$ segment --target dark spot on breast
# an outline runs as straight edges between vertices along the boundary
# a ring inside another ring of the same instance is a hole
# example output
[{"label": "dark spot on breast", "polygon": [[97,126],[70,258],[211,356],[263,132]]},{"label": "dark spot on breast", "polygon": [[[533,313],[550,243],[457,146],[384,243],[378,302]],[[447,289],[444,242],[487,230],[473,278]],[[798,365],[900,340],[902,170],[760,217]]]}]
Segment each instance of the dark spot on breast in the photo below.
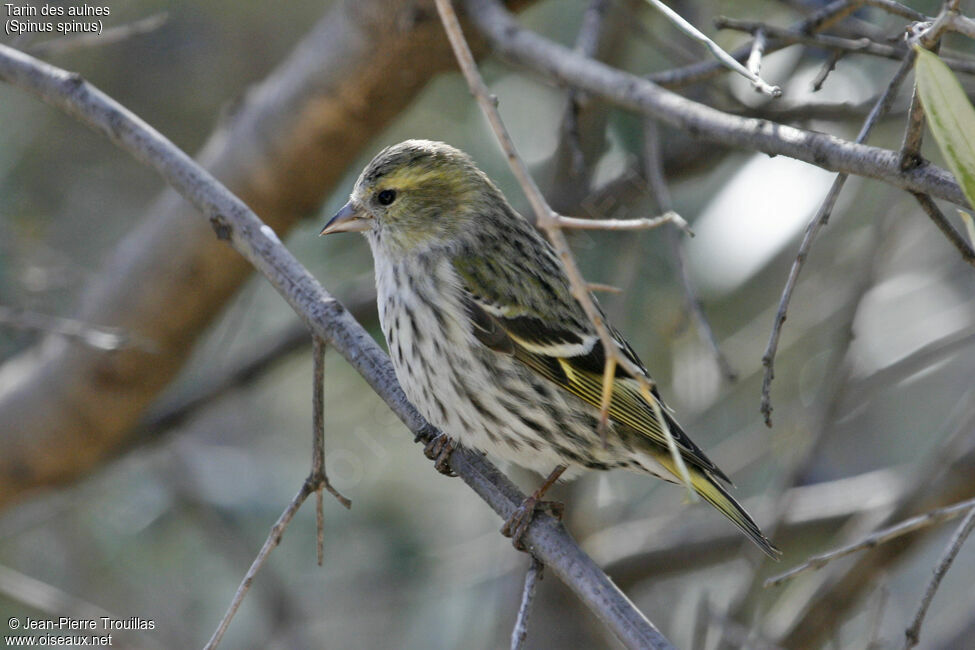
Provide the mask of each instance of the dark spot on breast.
[{"label": "dark spot on breast", "polygon": [[545,427],[538,422],[532,419],[518,413],[519,420],[528,427],[537,433],[541,434]]},{"label": "dark spot on breast", "polygon": [[468,391],[468,392],[463,393],[478,412],[483,417],[487,420],[496,425],[500,425],[501,422],[497,415],[483,405],[481,401],[478,398]]}]

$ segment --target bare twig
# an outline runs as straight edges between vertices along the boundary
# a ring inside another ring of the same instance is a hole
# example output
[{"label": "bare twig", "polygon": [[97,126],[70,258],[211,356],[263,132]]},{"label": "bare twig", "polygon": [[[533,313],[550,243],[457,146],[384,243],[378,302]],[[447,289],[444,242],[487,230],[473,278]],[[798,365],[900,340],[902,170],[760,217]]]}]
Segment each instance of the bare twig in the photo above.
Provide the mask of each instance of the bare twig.
[{"label": "bare twig", "polygon": [[652,386],[644,370],[623,355],[606,325],[602,314],[595,304],[569,247],[561,227],[567,218],[556,214],[548,204],[518,153],[497,109],[497,100],[489,91],[480,75],[453,8],[449,0],[436,0],[436,4],[459,65],[475,98],[488,120],[515,176],[529,200],[536,218],[536,225],[545,232],[564,266],[574,297],[583,309],[598,335],[606,357],[600,413],[600,429],[604,432],[612,395],[612,383],[607,384],[614,375],[616,365],[620,366],[636,379],[646,400],[654,410],[671,452],[677,475],[684,483],[691,501],[697,501],[688,470],[667,423],[661,414],[659,405],[652,394]]},{"label": "bare twig", "polygon": [[[399,387],[389,360],[372,338],[330,294],[299,264],[268,226],[211,175],[152,128],[79,77],[0,45],[0,77],[74,116],[107,137],[134,158],[152,168],[217,227],[239,253],[260,271],[315,333],[341,354],[419,439],[427,441],[440,433],[422,418]],[[557,520],[544,513],[536,514],[524,535],[524,543],[629,647],[673,648],[669,642],[576,544]],[[460,450],[451,455],[450,466],[498,515],[506,519],[524,502],[526,496],[481,456]],[[295,501],[301,502],[316,488],[306,482]],[[294,515],[290,506],[281,517],[289,519]]]},{"label": "bare twig", "polygon": [[900,165],[902,169],[908,170],[918,166],[923,161],[920,153],[922,142],[925,119],[924,110],[915,84],[909,110],[907,124],[900,152]]},{"label": "bare twig", "polygon": [[[711,351],[723,374],[730,382],[737,378],[737,374],[718,345],[714,332],[707,318],[693,282],[687,268],[684,241],[677,229],[672,229],[669,234],[671,255],[684,292],[686,308],[691,315],[698,334]],[[663,172],[662,156],[660,150],[657,124],[651,120],[644,120],[644,162],[648,186],[659,210],[670,211],[674,205]]]},{"label": "bare twig", "polygon": [[311,493],[316,491],[317,487],[310,479],[305,481],[296,495],[272,527],[264,544],[252,563],[239,586],[226,613],[203,650],[213,650],[218,647],[230,623],[250,589],[255,577],[260,570],[274,548],[280,544],[283,534],[300,507]]},{"label": "bare twig", "polygon": [[[772,381],[774,377],[774,361],[783,324],[786,319],[788,306],[797,283],[799,274],[814,241],[822,227],[827,223],[841,191],[848,177],[847,173],[838,174],[819,209],[807,225],[797,256],[793,263],[785,286],[782,293],[770,336],[762,361],[765,370],[762,385],[760,410],[767,426],[771,426],[771,416],[772,410],[770,393]],[[915,55],[908,54],[881,96],[863,125],[856,139],[857,144],[863,143],[879,120],[889,109],[902,82],[912,68]]]},{"label": "bare twig", "polygon": [[765,30],[759,30],[755,33],[751,51],[748,58],[746,68],[757,78],[760,74],[762,61],[767,45],[767,36]]},{"label": "bare twig", "polygon": [[[973,391],[967,391],[964,397],[946,418],[949,422],[933,431],[925,431],[932,439],[944,441],[931,455],[905,473],[907,486],[881,521],[886,525],[940,507],[975,497],[972,478],[975,465],[975,447],[972,433],[975,428],[975,406],[971,399]],[[903,537],[898,543],[878,546],[871,552],[849,557],[849,564],[825,580],[818,581],[796,606],[792,620],[783,624],[782,644],[788,647],[820,646],[827,630],[835,627],[836,621],[843,620],[865,591],[875,585],[877,577],[892,569],[924,540],[930,528],[917,534]]]},{"label": "bare twig", "polygon": [[[798,30],[778,27],[757,21],[748,21],[723,17],[716,19],[717,27],[755,34],[761,31],[781,46],[787,44],[800,44],[838,51],[876,56],[900,61],[907,53],[908,48],[905,44],[892,45],[876,42],[867,38],[852,39],[822,34],[812,34]],[[967,74],[975,74],[975,61],[953,57],[943,57],[944,62],[953,70]]]},{"label": "bare twig", "polygon": [[729,54],[708,37],[660,0],[645,0],[659,11],[679,29],[693,39],[703,44],[722,65],[750,80],[754,88],[760,92],[775,97],[781,96],[782,92],[780,88],[766,82],[754,71],[742,65],[739,61]]},{"label": "bare twig", "polygon": [[[677,95],[648,80],[582,57],[568,49],[522,28],[496,0],[463,0],[467,15],[502,56],[564,84],[577,86],[625,108],[653,118],[697,137],[733,147],[789,156],[835,172],[843,172],[880,180],[901,188],[924,192],[966,207],[967,202],[960,187],[950,173],[933,165],[924,165],[908,172],[901,171],[896,152],[846,141],[827,135],[759,119],[736,117]],[[839,15],[839,10],[833,2],[831,16]]]},{"label": "bare twig", "polygon": [[510,650],[521,650],[528,633],[528,623],[538,582],[543,578],[544,565],[531,555],[529,567],[527,571],[520,605],[511,638]]},{"label": "bare twig", "polygon": [[590,219],[569,217],[560,215],[553,215],[553,222],[560,228],[591,230],[636,230],[653,229],[666,224],[672,224],[679,230],[691,236],[694,234],[685,220],[679,214],[669,209],[659,217],[627,219]]},{"label": "bare twig", "polygon": [[312,466],[309,479],[317,485],[316,492],[317,558],[319,566],[323,565],[324,541],[323,488],[327,491],[347,509],[351,509],[351,501],[337,491],[331,484],[325,471],[324,432],[324,365],[325,343],[321,338],[313,336],[313,437]]},{"label": "bare twig", "polygon": [[838,62],[845,54],[841,51],[833,51],[822,65],[819,71],[811,82],[811,87],[814,92],[818,92],[822,87],[831,72],[833,72]]},{"label": "bare twig", "polygon": [[279,545],[283,535],[297,511],[312,492],[316,493],[317,559],[319,566],[323,565],[324,526],[323,503],[323,489],[328,491],[347,509],[351,509],[351,501],[339,493],[330,483],[324,470],[324,412],[323,399],[325,342],[313,333],[313,447],[311,471],[298,493],[273,526],[267,539],[245,575],[234,596],[228,609],[204,650],[213,650],[218,646],[237,610],[249,591],[255,577],[274,548]]},{"label": "bare twig", "polygon": [[920,636],[920,630],[927,611],[942,580],[950,568],[958,552],[975,527],[975,507],[971,507],[962,523],[957,528],[945,550],[932,578],[928,585],[920,602],[912,623],[905,631],[905,648],[912,648],[918,644]]},{"label": "bare twig", "polygon": [[813,556],[803,563],[785,572],[765,580],[765,587],[778,586],[806,572],[820,569],[832,561],[862,550],[869,549],[898,538],[903,535],[931,526],[951,520],[975,508],[975,499],[971,499],[956,504],[928,512],[875,532],[862,539],[825,553]]},{"label": "bare twig", "polygon": [[975,249],[951,224],[928,194],[911,192],[920,205],[925,213],[958,251],[966,263],[975,266]]},{"label": "bare twig", "polygon": [[[727,69],[718,61],[704,61],[673,69],[647,75],[647,79],[666,87],[679,87],[708,80]],[[814,33],[841,21],[855,11],[862,4],[861,0],[834,0],[797,23],[790,29],[799,33]],[[732,57],[740,61],[745,61],[751,52],[751,45],[747,44],[731,52]],[[770,39],[765,52],[770,53],[786,47],[790,44],[776,39]]]}]

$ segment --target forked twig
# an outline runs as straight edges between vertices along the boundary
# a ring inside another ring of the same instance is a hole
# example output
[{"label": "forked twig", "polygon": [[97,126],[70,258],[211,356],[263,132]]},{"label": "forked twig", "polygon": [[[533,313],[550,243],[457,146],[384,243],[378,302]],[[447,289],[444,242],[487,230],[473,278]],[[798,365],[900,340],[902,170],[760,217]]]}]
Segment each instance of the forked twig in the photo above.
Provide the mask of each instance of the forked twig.
[{"label": "forked twig", "polygon": [[351,509],[351,501],[336,490],[330,483],[324,470],[324,415],[323,400],[325,342],[313,333],[313,447],[311,471],[297,494],[271,529],[269,535],[238,588],[228,609],[204,650],[212,650],[217,648],[239,607],[249,591],[255,577],[274,548],[279,545],[284,533],[297,511],[312,492],[316,493],[317,560],[320,567],[323,563],[324,526],[323,503],[323,490],[327,490],[347,509]]}]

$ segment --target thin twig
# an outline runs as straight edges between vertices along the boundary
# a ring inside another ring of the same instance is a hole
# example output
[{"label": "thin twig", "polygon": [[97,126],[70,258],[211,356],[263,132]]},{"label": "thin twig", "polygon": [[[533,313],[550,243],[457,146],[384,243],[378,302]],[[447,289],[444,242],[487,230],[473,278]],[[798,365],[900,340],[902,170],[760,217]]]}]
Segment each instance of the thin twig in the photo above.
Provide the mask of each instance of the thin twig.
[{"label": "thin twig", "polygon": [[520,605],[511,638],[510,650],[521,650],[528,633],[528,623],[538,582],[543,578],[544,565],[531,555],[529,567],[527,571]]},{"label": "thin twig", "polygon": [[343,506],[347,509],[351,509],[351,501],[336,490],[331,484],[325,471],[324,458],[324,363],[325,341],[317,336],[313,336],[313,356],[314,360],[313,381],[313,452],[312,467],[308,480],[315,485],[319,503],[317,511],[319,548],[319,564],[322,564],[322,506],[321,501],[322,489],[327,491]]},{"label": "thin twig", "polygon": [[764,587],[778,586],[806,572],[821,569],[832,561],[866,549],[870,549],[915,531],[951,520],[975,508],[975,498],[949,506],[936,509],[875,532],[859,540],[825,553],[813,556],[801,564],[781,574],[771,577],[765,581]]},{"label": "thin twig", "polygon": [[824,62],[814,78],[811,82],[811,87],[813,92],[818,92],[824,84],[830,73],[834,71],[837,64],[845,54],[843,51],[832,51],[829,55],[828,59]]},{"label": "thin twig", "polygon": [[[681,67],[654,73],[647,75],[646,79],[670,88],[684,86],[705,81],[726,70],[719,61],[709,60],[686,65]],[[795,32],[812,34],[828,27],[842,20],[855,11],[862,4],[862,0],[834,0],[789,28]],[[740,61],[744,61],[750,53],[752,45],[747,44],[732,51],[731,56]],[[771,38],[765,52],[770,53],[788,47],[790,43]]]},{"label": "thin twig", "polygon": [[[889,59],[900,60],[907,54],[908,47],[904,44],[892,45],[878,42],[865,38],[852,39],[822,34],[812,34],[798,30],[778,27],[759,21],[750,21],[724,17],[715,20],[717,27],[754,34],[763,31],[781,50],[785,45],[797,44],[818,47],[830,50],[870,55]],[[943,61],[954,71],[969,74],[975,74],[975,61],[953,57],[942,57]]]},{"label": "thin twig", "polygon": [[668,224],[672,224],[678,229],[691,236],[695,235],[685,220],[676,212],[669,210],[659,217],[624,219],[590,219],[570,217],[559,215],[553,215],[553,222],[562,228],[586,230],[638,230],[653,229]]},{"label": "thin twig", "polygon": [[[325,344],[318,336],[313,336],[313,443],[311,476],[324,475],[324,364]],[[324,532],[323,494],[321,486],[316,491],[317,562],[319,566],[323,566],[324,550]]]},{"label": "thin twig", "polygon": [[[518,153],[497,108],[497,100],[488,90],[479,72],[450,0],[436,0],[436,5],[457,60],[473,95],[485,114],[515,176],[529,200],[536,217],[536,225],[545,232],[564,266],[573,295],[596,330],[605,353],[604,382],[614,376],[615,365],[619,365],[637,380],[641,391],[658,416],[658,421],[672,455],[677,475],[687,488],[690,501],[694,502],[698,499],[685,463],[666,421],[660,414],[660,406],[652,395],[652,386],[645,371],[623,355],[605,323],[603,315],[594,302],[561,229],[565,218],[555,213],[548,204]],[[606,421],[613,391],[604,388],[600,410],[600,422]]]},{"label": "thin twig", "polygon": [[[798,277],[815,239],[822,227],[827,223],[841,191],[848,177],[846,173],[838,174],[819,209],[807,225],[797,256],[793,263],[785,286],[782,293],[768,343],[761,362],[765,368],[762,385],[760,410],[767,426],[771,427],[771,416],[772,410],[770,393],[772,381],[774,377],[774,361],[782,328],[787,316],[788,306],[797,283]],[[916,55],[909,53],[904,60],[864,123],[856,139],[856,143],[860,144],[864,142],[881,117],[888,111],[901,84],[911,69]]]},{"label": "thin twig", "polygon": [[351,509],[351,501],[342,495],[329,483],[324,467],[324,416],[323,397],[325,341],[313,334],[313,447],[311,471],[298,493],[273,526],[268,537],[237,590],[231,604],[204,650],[213,650],[218,646],[236,612],[249,590],[254,578],[274,548],[279,545],[283,534],[300,507],[312,492],[316,493],[317,560],[320,567],[323,563],[324,526],[323,503],[323,489],[328,491],[347,509]]},{"label": "thin twig", "polygon": [[[720,348],[712,327],[704,312],[703,307],[687,267],[684,241],[677,229],[672,229],[669,234],[671,255],[683,289],[686,307],[694,322],[696,331],[711,351],[723,374],[729,381],[735,381],[738,375]],[[650,192],[659,210],[671,211],[673,204],[671,193],[664,177],[662,155],[660,150],[657,124],[651,120],[644,120],[644,164]]]},{"label": "thin twig", "polygon": [[975,507],[971,507],[962,523],[957,528],[945,550],[932,578],[926,589],[912,623],[905,631],[905,648],[912,648],[918,644],[920,635],[920,630],[927,611],[941,582],[948,571],[961,547],[975,528]]},{"label": "thin twig", "polygon": [[755,33],[751,51],[748,58],[746,66],[750,73],[756,77],[760,76],[761,67],[764,54],[767,44],[767,36],[765,30],[759,30]]},{"label": "thin twig", "polygon": [[975,249],[952,225],[944,215],[929,195],[921,193],[912,193],[925,213],[958,251],[966,263],[975,266]]},{"label": "thin twig", "polygon": [[245,575],[236,592],[227,611],[203,650],[213,650],[217,648],[239,607],[249,591],[255,577],[260,570],[274,548],[279,544],[284,533],[297,511],[310,494],[317,489],[311,480],[306,480],[294,498],[272,527],[264,544]]},{"label": "thin twig", "polygon": [[[916,167],[922,163],[921,150],[925,120],[925,114],[923,105],[921,101],[916,79],[915,79],[905,132],[899,154],[901,169],[907,171]],[[930,44],[930,50],[937,54],[940,49],[940,40]]]},{"label": "thin twig", "polygon": [[781,88],[770,84],[763,80],[757,73],[742,65],[739,61],[724,50],[720,46],[687,21],[675,11],[659,0],[645,0],[659,11],[679,29],[693,39],[703,44],[722,65],[750,80],[754,88],[758,91],[773,97],[779,97],[782,93]]}]

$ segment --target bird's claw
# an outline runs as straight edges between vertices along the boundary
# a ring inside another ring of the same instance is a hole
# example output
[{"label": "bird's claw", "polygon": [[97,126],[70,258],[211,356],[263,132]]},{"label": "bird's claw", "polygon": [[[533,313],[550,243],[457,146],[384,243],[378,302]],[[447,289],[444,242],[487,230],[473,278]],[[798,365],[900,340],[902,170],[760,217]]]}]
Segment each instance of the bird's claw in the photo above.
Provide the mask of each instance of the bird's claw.
[{"label": "bird's claw", "polygon": [[429,441],[424,448],[424,453],[427,458],[435,461],[435,469],[442,474],[449,477],[457,476],[449,466],[449,459],[454,449],[454,443],[446,434],[440,433]]},{"label": "bird's claw", "polygon": [[542,501],[533,495],[526,498],[505,522],[500,531],[502,535],[511,538],[513,546],[520,551],[526,551],[523,539],[537,511],[545,511],[561,521],[564,513],[564,503],[556,501]]}]

